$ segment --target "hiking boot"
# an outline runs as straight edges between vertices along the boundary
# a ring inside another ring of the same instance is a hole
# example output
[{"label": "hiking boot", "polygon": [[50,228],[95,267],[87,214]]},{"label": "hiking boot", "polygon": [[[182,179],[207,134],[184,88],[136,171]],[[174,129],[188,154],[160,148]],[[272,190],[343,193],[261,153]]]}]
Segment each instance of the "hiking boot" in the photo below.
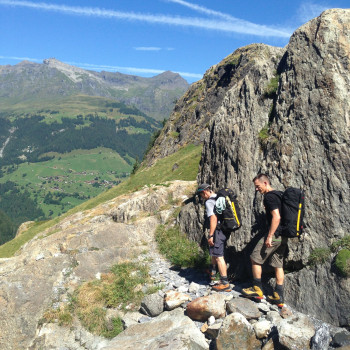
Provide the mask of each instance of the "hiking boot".
[{"label": "hiking boot", "polygon": [[273,296],[267,296],[267,301],[271,303],[272,304],[276,305],[280,308],[282,308],[284,304],[284,300],[283,296],[280,296],[275,290],[273,293]]},{"label": "hiking boot", "polygon": [[246,297],[259,299],[263,299],[264,295],[263,296],[263,292],[260,287],[256,286],[251,286],[253,287],[247,288],[242,289],[242,294]]},{"label": "hiking boot", "polygon": [[212,289],[216,291],[221,292],[225,291],[226,292],[230,292],[231,290],[230,284],[228,283],[224,283],[220,282],[220,283],[213,286]]}]

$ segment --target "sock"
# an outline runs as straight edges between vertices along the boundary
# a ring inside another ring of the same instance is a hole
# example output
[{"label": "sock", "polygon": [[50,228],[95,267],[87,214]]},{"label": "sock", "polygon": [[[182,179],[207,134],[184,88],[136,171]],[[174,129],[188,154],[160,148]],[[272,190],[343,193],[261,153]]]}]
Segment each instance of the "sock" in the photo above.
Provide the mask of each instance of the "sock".
[{"label": "sock", "polygon": [[283,285],[276,284],[275,289],[275,290],[279,295],[282,299],[283,298],[283,294],[284,288],[283,290]]},{"label": "sock", "polygon": [[262,286],[261,277],[260,279],[254,278],[253,279],[253,286],[258,286],[262,291]]},{"label": "sock", "polygon": [[227,276],[221,276],[221,278],[220,278],[222,283],[224,284],[228,284],[229,283],[228,280]]}]

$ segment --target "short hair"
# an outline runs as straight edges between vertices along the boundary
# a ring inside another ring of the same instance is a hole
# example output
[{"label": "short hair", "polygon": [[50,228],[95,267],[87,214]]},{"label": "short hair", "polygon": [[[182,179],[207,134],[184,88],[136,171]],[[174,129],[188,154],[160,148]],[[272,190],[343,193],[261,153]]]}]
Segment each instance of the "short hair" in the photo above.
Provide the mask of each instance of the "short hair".
[{"label": "short hair", "polygon": [[261,173],[257,175],[253,180],[254,183],[257,179],[258,180],[261,182],[267,182],[270,186],[271,184],[271,182],[267,174]]}]

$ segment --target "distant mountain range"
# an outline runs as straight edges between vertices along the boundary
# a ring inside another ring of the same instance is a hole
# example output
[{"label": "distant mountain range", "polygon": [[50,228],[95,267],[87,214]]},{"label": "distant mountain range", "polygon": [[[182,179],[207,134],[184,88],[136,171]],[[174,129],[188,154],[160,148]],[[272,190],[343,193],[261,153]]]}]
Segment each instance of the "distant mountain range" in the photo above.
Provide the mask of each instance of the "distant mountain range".
[{"label": "distant mountain range", "polygon": [[0,66],[0,245],[12,238],[19,224],[29,220],[41,220],[57,216],[86,200],[117,184],[129,176],[144,154],[162,125],[161,121],[168,118],[176,101],[187,89],[189,85],[178,73],[166,72],[151,78],[145,78],[118,73],[89,71],[63,63],[55,59],[47,59],[41,64],[25,61],[13,66]]},{"label": "distant mountain range", "polygon": [[26,61],[13,65],[0,66],[0,107],[3,112],[21,107],[23,103],[40,106],[43,102],[59,100],[70,96],[79,95],[98,96],[122,102],[134,106],[147,115],[157,120],[163,120],[169,116],[177,99],[188,89],[189,85],[179,74],[168,71],[151,78],[146,78],[118,73],[89,71],[63,63],[54,58],[44,60],[42,64]]}]

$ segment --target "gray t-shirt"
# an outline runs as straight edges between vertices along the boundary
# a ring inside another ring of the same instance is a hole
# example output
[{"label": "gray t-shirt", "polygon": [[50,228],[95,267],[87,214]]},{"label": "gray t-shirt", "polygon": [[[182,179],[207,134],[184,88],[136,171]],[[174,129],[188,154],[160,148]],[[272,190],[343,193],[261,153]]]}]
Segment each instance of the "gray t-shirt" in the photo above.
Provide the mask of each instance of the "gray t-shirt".
[{"label": "gray t-shirt", "polygon": [[215,203],[217,195],[218,194],[215,194],[211,196],[205,203],[207,216],[208,218],[213,215],[216,214],[214,210],[215,208]]}]

